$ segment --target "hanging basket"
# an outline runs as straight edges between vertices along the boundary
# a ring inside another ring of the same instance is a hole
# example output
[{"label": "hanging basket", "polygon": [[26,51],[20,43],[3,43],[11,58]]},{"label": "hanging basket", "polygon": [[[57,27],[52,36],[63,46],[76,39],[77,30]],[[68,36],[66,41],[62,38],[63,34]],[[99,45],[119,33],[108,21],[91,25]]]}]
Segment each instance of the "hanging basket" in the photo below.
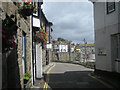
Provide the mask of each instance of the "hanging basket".
[{"label": "hanging basket", "polygon": [[29,8],[24,8],[19,10],[19,14],[21,14],[23,16],[28,16],[32,15],[33,11],[33,9]]},{"label": "hanging basket", "polygon": [[36,33],[34,37],[35,41],[36,42],[41,43],[43,48],[45,48],[47,41],[47,31],[46,33],[44,29],[40,29],[39,32]]},{"label": "hanging basket", "polygon": [[34,5],[33,7],[33,4],[31,4],[28,2],[24,3],[24,5],[20,8],[18,9],[18,13],[22,16],[24,17],[32,15],[34,13],[36,13],[37,9]]}]

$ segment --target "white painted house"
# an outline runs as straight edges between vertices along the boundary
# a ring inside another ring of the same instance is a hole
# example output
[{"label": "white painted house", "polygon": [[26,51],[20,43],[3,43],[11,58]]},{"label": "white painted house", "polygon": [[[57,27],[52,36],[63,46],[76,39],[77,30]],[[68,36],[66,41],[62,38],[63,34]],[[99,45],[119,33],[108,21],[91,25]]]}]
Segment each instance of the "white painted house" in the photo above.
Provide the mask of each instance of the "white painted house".
[{"label": "white painted house", "polygon": [[53,51],[56,52],[68,52],[68,43],[60,41],[55,41],[57,42],[53,43]]},{"label": "white painted house", "polygon": [[64,44],[57,45],[59,46],[59,52],[68,52],[68,45]]},{"label": "white painted house", "polygon": [[32,28],[31,32],[32,30],[31,34],[32,32],[32,37],[31,35],[32,39],[31,41],[32,43],[32,56],[31,54],[32,58],[32,66],[30,67],[34,68],[32,70],[32,81],[34,85],[34,83],[36,78],[42,78],[43,77],[42,74],[42,48],[41,43],[38,43],[34,41],[34,36],[37,31],[40,30],[41,26],[41,19],[40,21],[41,13],[41,5],[44,3],[42,2],[32,2],[32,3],[37,5],[39,7],[36,13],[33,13],[31,20],[32,25],[31,29]]},{"label": "white painted house", "polygon": [[[94,2],[94,23],[95,27],[94,25],[95,31],[95,49],[96,65],[95,63],[96,67],[96,70],[100,70],[104,71],[115,72],[120,73],[120,2],[99,2],[101,0],[89,0],[92,1],[98,1],[96,2]],[[115,0],[117,1],[119,0]]]}]

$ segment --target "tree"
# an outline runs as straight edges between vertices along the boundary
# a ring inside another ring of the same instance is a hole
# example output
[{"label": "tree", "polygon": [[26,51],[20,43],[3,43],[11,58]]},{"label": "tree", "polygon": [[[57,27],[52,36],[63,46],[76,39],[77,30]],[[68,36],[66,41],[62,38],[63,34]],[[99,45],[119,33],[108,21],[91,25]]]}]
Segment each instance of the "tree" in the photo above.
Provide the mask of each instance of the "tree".
[{"label": "tree", "polygon": [[66,41],[66,40],[62,38],[58,38],[57,41]]}]

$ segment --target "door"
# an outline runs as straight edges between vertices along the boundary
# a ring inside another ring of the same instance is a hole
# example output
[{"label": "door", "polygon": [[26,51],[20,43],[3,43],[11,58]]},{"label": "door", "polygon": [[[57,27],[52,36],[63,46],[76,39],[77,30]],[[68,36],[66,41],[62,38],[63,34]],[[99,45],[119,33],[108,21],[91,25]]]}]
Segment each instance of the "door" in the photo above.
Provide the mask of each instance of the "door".
[{"label": "door", "polygon": [[118,35],[113,35],[112,38],[112,51],[111,49],[112,53],[111,51],[112,55],[111,54],[113,62],[112,64],[113,70],[114,71],[120,73],[120,34],[116,34]]},{"label": "door", "polygon": [[26,36],[24,32],[23,31],[22,40],[22,60],[23,70],[23,74],[26,73]]}]

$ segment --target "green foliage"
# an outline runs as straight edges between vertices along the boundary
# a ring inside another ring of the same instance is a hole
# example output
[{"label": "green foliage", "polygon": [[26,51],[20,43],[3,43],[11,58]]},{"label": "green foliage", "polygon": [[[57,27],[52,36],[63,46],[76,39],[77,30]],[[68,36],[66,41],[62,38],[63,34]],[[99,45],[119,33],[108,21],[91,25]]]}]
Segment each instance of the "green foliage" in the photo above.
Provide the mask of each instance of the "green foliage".
[{"label": "green foliage", "polygon": [[8,51],[12,49],[16,46],[15,37],[16,37],[17,29],[18,28],[16,24],[11,18],[11,16],[10,18],[7,14],[6,17],[3,21],[2,19],[2,30],[0,30],[0,31],[2,35],[1,34],[2,40],[2,51],[3,53]]},{"label": "green foliage", "polygon": [[62,38],[58,38],[57,41],[66,41],[66,40]]},{"label": "green foliage", "polygon": [[93,70],[95,63],[93,62],[80,62],[79,64],[84,66],[88,68],[92,68]]},{"label": "green foliage", "polygon": [[23,79],[29,80],[30,77],[31,79],[31,75],[27,73],[23,74]]}]

